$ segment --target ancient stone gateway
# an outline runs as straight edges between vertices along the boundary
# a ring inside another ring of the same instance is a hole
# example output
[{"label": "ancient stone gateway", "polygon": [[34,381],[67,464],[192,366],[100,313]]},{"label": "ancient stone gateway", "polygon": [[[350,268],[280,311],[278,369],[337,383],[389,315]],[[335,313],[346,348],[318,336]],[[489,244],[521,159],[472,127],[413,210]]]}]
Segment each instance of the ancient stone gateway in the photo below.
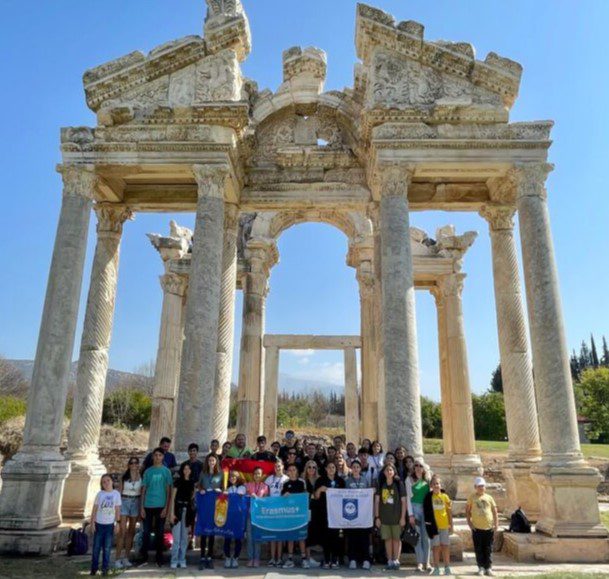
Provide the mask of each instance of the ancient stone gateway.
[{"label": "ancient stone gateway", "polygon": [[[182,452],[192,440],[205,445],[224,422],[223,402],[230,379],[234,294],[239,273],[244,296],[239,404],[240,426],[249,429],[260,423],[264,310],[269,272],[277,259],[276,235],[294,223],[313,220],[331,222],[350,238],[350,258],[362,287],[363,402],[373,419],[362,431],[386,429],[389,447],[402,442],[414,455],[422,452],[415,307],[416,253],[410,240],[409,212],[438,209],[479,212],[490,224],[496,304],[511,456],[506,470],[512,504],[523,503],[538,513],[536,534],[509,540],[508,549],[520,558],[603,560],[609,556],[607,533],[600,523],[596,494],[599,473],[582,458],[548,213],[546,188],[551,122],[509,123],[509,112],[519,92],[521,65],[492,53],[480,62],[469,43],[425,40],[423,25],[412,21],[396,23],[390,15],[364,4],[357,7],[356,42],[358,59],[352,88],[324,93],[326,58],[321,49],[292,47],[283,53],[283,83],[274,94],[242,76],[241,65],[252,49],[248,21],[239,0],[209,0],[204,37],[190,36],[163,45],[145,55],[137,51],[84,73],[87,104],[97,115],[97,127],[65,127],[61,134],[63,197],[29,398],[23,448],[4,468],[0,505],[0,552],[50,552],[57,539],[63,501],[70,515],[86,513],[99,480],[97,445],[114,310],[119,248],[123,226],[133,213],[151,211],[196,212],[192,254],[188,269],[188,300],[178,271],[166,270],[164,317],[178,326],[167,326],[156,378],[165,374],[155,413],[171,417],[177,411],[176,446]],[[443,398],[451,400],[448,448],[461,457],[473,450],[467,417],[471,412],[460,298],[462,278],[457,270],[451,280],[432,288],[438,304]],[[97,212],[98,234],[81,346],[74,413],[66,457],[59,450],[91,209]],[[513,217],[518,210],[531,351],[519,281]],[[183,323],[184,347],[175,349],[175,335]],[[238,269],[238,248],[244,253],[245,269]],[[177,390],[177,410],[166,403]]]}]

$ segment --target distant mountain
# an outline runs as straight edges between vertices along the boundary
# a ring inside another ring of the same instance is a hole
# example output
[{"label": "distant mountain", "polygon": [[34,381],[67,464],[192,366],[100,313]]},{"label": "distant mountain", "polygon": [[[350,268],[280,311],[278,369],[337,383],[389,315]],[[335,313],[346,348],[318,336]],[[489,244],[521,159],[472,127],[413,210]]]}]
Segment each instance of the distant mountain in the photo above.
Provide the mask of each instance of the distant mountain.
[{"label": "distant mountain", "polygon": [[[152,378],[138,374],[109,369],[107,374],[106,387],[106,392],[110,393],[121,383],[129,382],[135,385],[140,384],[144,385],[151,382]],[[25,380],[30,382],[33,374],[34,360],[5,360],[19,370]],[[73,362],[71,367],[70,382],[73,383],[76,381],[77,369],[77,362]]]},{"label": "distant mountain", "polygon": [[288,374],[280,374],[278,387],[280,392],[284,392],[290,394],[305,394],[316,391],[327,393],[334,392],[341,395],[344,391],[344,386],[328,382],[295,377]]}]

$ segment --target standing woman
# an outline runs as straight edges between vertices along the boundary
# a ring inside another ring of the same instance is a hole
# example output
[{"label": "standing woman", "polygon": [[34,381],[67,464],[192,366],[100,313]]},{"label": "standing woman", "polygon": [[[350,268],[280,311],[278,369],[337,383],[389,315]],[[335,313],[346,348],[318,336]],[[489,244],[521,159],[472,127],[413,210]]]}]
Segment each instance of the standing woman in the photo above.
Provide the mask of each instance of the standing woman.
[{"label": "standing woman", "polygon": [[335,569],[339,568],[340,546],[340,529],[330,529],[328,525],[327,502],[326,492],[328,489],[345,488],[345,481],[337,475],[337,470],[335,462],[329,462],[326,467],[325,475],[320,477],[316,482],[315,487],[315,496],[319,503],[322,525],[320,529],[321,533],[321,541],[324,553],[323,569]]},{"label": "standing woman", "polygon": [[388,561],[386,571],[399,570],[400,566],[401,544],[401,533],[406,524],[407,504],[404,485],[396,476],[395,467],[391,464],[387,464],[383,469],[382,483],[379,479],[378,491],[375,500],[375,524],[380,530],[381,536],[384,541]]},{"label": "standing woman", "polygon": [[417,570],[421,572],[432,570],[429,562],[430,548],[428,535],[426,529],[424,511],[424,502],[425,498],[430,491],[430,487],[429,482],[431,477],[422,458],[416,458],[414,465],[414,472],[407,480],[406,485],[408,512],[410,516],[410,524],[418,530],[420,538],[415,548],[415,552],[417,564]]},{"label": "standing woman", "polygon": [[173,543],[171,553],[171,569],[186,568],[186,554],[189,538],[189,530],[194,522],[195,516],[193,505],[193,501],[195,486],[195,482],[192,478],[193,470],[190,462],[186,461],[180,466],[178,479],[174,483],[175,491],[173,525],[172,533],[173,535]]},{"label": "standing woman", "polygon": [[315,485],[319,477],[319,468],[316,460],[309,460],[305,465],[304,480],[309,499],[310,520],[308,526],[308,530],[306,542],[306,553],[310,569],[319,567],[319,563],[312,558],[311,553],[311,547],[318,545],[320,536],[319,529],[323,527],[319,505],[320,501],[315,498]]},{"label": "standing woman", "polygon": [[375,481],[377,480],[380,473],[384,464],[385,455],[381,443],[375,439],[371,446],[371,453],[368,459],[368,465],[371,470],[372,476],[372,480]]},{"label": "standing woman", "polygon": [[[222,492],[223,476],[220,470],[218,457],[214,454],[208,454],[204,462],[201,475],[197,485],[199,494],[204,494],[207,492]],[[208,569],[213,569],[213,552],[215,540],[215,536],[201,536],[201,557],[199,566],[199,570]]]},{"label": "standing woman", "polygon": [[[246,483],[246,494],[251,497],[256,498],[263,498],[269,496],[269,487],[263,480],[263,471],[261,467],[256,467],[253,472],[253,481]],[[251,513],[248,513],[247,522],[248,550],[248,567],[259,567],[260,561],[261,544],[258,542],[254,542],[251,521]]]},{"label": "standing woman", "polygon": [[116,543],[116,562],[115,567],[118,569],[131,567],[132,565],[129,560],[129,555],[133,545],[136,527],[140,512],[140,508],[141,488],[142,484],[139,459],[136,457],[131,457],[128,462],[128,468],[121,478],[119,490],[122,502],[121,507],[120,527]]},{"label": "standing woman", "polygon": [[400,479],[405,483],[409,473],[409,469],[406,462],[407,452],[405,447],[400,445],[396,448],[394,453],[395,459],[396,472]]},{"label": "standing woman", "polygon": [[[289,479],[284,473],[284,465],[282,460],[279,458],[275,464],[275,469],[274,474],[269,476],[265,481],[265,482],[269,488],[269,497],[277,497],[281,496],[284,483]],[[270,541],[270,559],[268,563],[268,567],[278,567],[282,565],[282,553],[283,543],[280,541]]]},{"label": "standing woman", "polygon": [[[371,566],[369,555],[370,555],[370,541],[371,529],[349,529],[345,531],[348,547],[349,569],[354,571],[360,564],[364,570],[370,570]],[[366,478],[362,476],[362,465],[358,459],[354,459],[351,464],[351,470],[352,474],[345,480],[346,489],[363,489],[370,488],[370,484]]]},{"label": "standing woman", "polygon": [[[225,538],[224,542],[225,568],[238,568],[238,562],[242,547],[242,539],[234,539],[234,556],[231,557],[231,547],[233,541],[229,538]],[[229,474],[228,484],[226,492],[228,495],[233,494],[244,496],[246,493],[246,488],[243,480],[237,471],[231,471]]]}]

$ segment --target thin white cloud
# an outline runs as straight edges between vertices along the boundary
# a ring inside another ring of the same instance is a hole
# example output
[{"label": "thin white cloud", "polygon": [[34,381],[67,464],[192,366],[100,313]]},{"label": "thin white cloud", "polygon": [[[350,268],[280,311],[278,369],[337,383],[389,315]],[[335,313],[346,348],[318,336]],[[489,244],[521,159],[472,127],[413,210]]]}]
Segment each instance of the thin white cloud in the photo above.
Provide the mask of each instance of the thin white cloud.
[{"label": "thin white cloud", "polygon": [[314,350],[310,349],[296,349],[292,350],[285,350],[285,352],[292,355],[296,357],[309,357],[313,355],[314,355]]},{"label": "thin white cloud", "polygon": [[331,384],[343,386],[344,384],[344,364],[341,362],[332,363],[328,362],[323,362],[325,363],[308,365],[307,369],[294,374],[299,378],[331,383]]},{"label": "thin white cloud", "polygon": [[300,365],[308,365],[310,361],[310,358],[306,357],[305,357],[297,359],[297,363]]}]

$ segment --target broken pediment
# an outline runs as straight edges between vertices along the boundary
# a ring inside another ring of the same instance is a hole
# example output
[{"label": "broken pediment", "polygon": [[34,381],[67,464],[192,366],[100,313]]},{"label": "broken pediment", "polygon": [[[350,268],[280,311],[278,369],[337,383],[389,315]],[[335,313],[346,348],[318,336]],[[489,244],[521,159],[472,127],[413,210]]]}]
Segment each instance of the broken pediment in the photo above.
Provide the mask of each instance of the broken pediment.
[{"label": "broken pediment", "polygon": [[419,23],[411,21],[397,23],[391,15],[370,6],[358,4],[356,39],[357,54],[363,63],[356,68],[355,88],[359,99],[367,109],[386,108],[401,109],[433,107],[448,109],[494,109],[504,112],[506,117],[518,94],[522,68],[518,63],[491,53],[482,61],[476,60],[473,47],[465,42],[430,41],[424,40],[424,27]]}]

